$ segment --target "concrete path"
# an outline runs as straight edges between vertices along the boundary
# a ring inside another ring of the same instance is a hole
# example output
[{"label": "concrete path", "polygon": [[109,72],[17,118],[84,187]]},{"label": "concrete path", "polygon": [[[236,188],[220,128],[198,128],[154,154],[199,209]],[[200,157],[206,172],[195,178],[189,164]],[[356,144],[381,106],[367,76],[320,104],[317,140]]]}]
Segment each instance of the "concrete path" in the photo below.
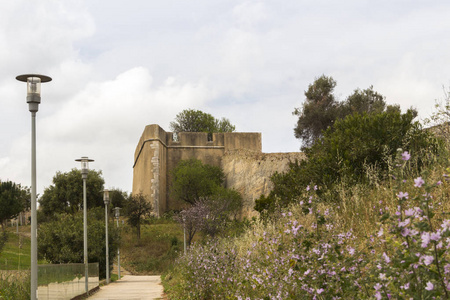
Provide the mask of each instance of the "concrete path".
[{"label": "concrete path", "polygon": [[116,300],[120,299],[135,300],[145,300],[162,299],[163,289],[160,276],[156,275],[152,276],[146,276],[125,275],[121,279],[101,287],[99,291],[87,299],[108,300]]}]

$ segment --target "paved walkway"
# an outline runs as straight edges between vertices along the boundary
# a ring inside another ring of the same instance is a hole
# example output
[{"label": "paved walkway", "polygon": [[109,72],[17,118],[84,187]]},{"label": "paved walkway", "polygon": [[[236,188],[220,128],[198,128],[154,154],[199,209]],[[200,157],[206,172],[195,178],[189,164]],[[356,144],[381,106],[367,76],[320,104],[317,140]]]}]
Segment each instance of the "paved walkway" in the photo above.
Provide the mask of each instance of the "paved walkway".
[{"label": "paved walkway", "polygon": [[121,279],[101,287],[99,291],[87,299],[108,300],[117,300],[121,299],[134,300],[145,300],[162,299],[163,289],[160,276],[156,275],[152,276],[146,276],[125,275]]}]

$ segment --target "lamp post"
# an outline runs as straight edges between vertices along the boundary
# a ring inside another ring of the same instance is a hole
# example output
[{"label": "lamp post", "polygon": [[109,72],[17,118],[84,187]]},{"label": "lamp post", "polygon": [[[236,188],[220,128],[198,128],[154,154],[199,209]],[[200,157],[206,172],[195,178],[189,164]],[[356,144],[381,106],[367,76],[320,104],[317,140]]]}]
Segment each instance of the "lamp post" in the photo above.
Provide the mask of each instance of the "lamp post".
[{"label": "lamp post", "polygon": [[186,244],[186,220],[184,215],[183,217],[183,221],[184,237],[184,254],[185,256],[187,251]]},{"label": "lamp post", "polygon": [[109,190],[105,188],[104,193],[105,213],[105,227],[106,235],[105,233],[106,247],[106,282],[108,285],[110,281],[109,270],[109,248],[108,229],[108,206],[110,201],[109,196]]},{"label": "lamp post", "polygon": [[37,256],[37,225],[36,202],[36,112],[38,111],[38,107],[41,101],[40,93],[41,89],[41,84],[53,80],[49,77],[44,75],[30,74],[16,76],[17,81],[27,82],[27,101],[32,118],[31,150],[31,292],[31,299],[33,300],[37,299],[37,279],[38,275]]},{"label": "lamp post", "polygon": [[88,286],[88,253],[87,248],[88,250],[87,243],[87,210],[86,187],[86,182],[89,169],[89,162],[93,162],[95,160],[90,159],[87,157],[82,157],[79,159],[74,160],[80,162],[81,162],[81,171],[83,182],[83,219],[84,245],[84,255],[85,277],[85,291],[87,295],[89,291]]},{"label": "lamp post", "polygon": [[[114,208],[115,212],[115,216],[117,224],[117,228],[119,227],[119,223],[120,211],[121,208],[120,207],[116,207]],[[120,270],[120,249],[118,246],[117,256],[118,254],[118,279],[122,278],[121,277]]]}]

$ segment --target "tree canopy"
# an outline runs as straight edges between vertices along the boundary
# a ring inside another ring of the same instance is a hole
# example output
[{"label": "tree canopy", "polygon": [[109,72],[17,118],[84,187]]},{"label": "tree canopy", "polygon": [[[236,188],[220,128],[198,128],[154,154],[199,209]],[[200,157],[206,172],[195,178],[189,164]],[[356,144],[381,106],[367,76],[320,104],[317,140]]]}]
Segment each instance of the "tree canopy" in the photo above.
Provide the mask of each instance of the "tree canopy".
[{"label": "tree canopy", "polygon": [[373,86],[363,90],[357,89],[342,102],[337,101],[333,93],[336,86],[336,82],[333,78],[322,75],[309,85],[308,89],[305,93],[306,98],[301,108],[295,108],[293,114],[299,117],[294,132],[295,137],[302,140],[304,149],[313,145],[316,140],[322,137],[325,130],[332,128],[337,119],[343,119],[347,116],[357,113],[361,114],[365,113],[372,114],[377,114],[389,109],[399,109],[398,106],[387,106],[385,100],[384,96],[373,90]]},{"label": "tree canopy", "polygon": [[21,212],[30,206],[30,193],[28,188],[24,188],[19,184],[9,181],[0,181],[0,221],[3,226],[5,220],[8,220],[17,216]]},{"label": "tree canopy", "polygon": [[[77,212],[73,214],[55,214],[52,219],[40,225],[38,240],[38,252],[41,257],[54,264],[67,263],[83,263],[83,212]],[[105,236],[105,224],[104,209],[98,208],[88,210],[88,262],[99,262],[99,274],[101,278],[106,278],[106,258],[105,253],[106,249]],[[119,244],[120,239],[119,234],[119,229],[115,226],[109,226],[108,230],[109,246],[109,266],[112,268]]]},{"label": "tree canopy", "polygon": [[231,124],[231,122],[227,118],[217,119],[210,114],[203,112],[199,110],[190,109],[186,109],[176,115],[176,117],[174,121],[170,123],[170,129],[174,132],[206,132],[210,133],[219,132],[231,132],[235,131],[235,126]]},{"label": "tree canopy", "polygon": [[416,110],[410,109],[405,113],[401,113],[399,107],[391,106],[384,111],[377,113],[360,113],[356,112],[336,121],[333,126],[323,132],[323,136],[314,141],[311,147],[305,149],[306,160],[291,164],[287,172],[274,174],[271,179],[274,185],[272,192],[266,197],[262,197],[256,201],[255,209],[261,212],[265,210],[273,210],[276,205],[285,206],[302,194],[306,187],[311,184],[320,186],[324,190],[331,191],[336,184],[344,182],[351,185],[359,183],[368,183],[370,174],[372,180],[378,180],[386,178],[391,163],[399,147],[414,154],[417,159],[408,163],[416,166],[415,170],[420,170],[425,163],[428,156],[422,153],[437,153],[440,149],[438,141],[429,132],[422,130],[420,123],[414,120],[417,115]]},{"label": "tree canopy", "polygon": [[140,238],[140,231],[141,221],[143,217],[150,215],[152,209],[152,205],[148,198],[141,193],[139,193],[134,195],[132,194],[127,198],[125,208],[125,213],[128,217],[127,221],[129,225],[136,228],[137,232],[137,237],[139,241]]},{"label": "tree canopy", "polygon": [[[39,200],[40,207],[43,214],[47,217],[55,214],[64,212],[69,213],[75,213],[83,208],[83,183],[81,171],[77,169],[73,169],[69,172],[63,173],[58,171],[53,178],[53,184],[46,188],[42,196]],[[103,194],[104,180],[101,176],[101,171],[89,170],[86,183],[87,204],[88,208],[103,206]]]},{"label": "tree canopy", "polygon": [[177,199],[182,200],[190,204],[195,204],[200,198],[212,195],[217,187],[223,184],[225,176],[222,170],[218,167],[212,166],[207,164],[203,164],[200,160],[195,159],[181,160],[176,167],[172,171],[172,175],[171,196]]},{"label": "tree canopy", "polygon": [[325,130],[332,125],[338,114],[338,104],[333,94],[336,82],[333,78],[323,75],[316,79],[313,84],[310,84],[307,91],[305,91],[306,100],[303,104],[302,108],[295,108],[293,114],[300,117],[298,118],[297,125],[294,129],[294,133],[296,138],[302,139],[304,145],[310,145],[322,135],[322,131]]},{"label": "tree canopy", "polygon": [[230,221],[235,218],[240,213],[243,204],[241,195],[236,191],[232,189],[227,189],[223,187],[225,176],[221,168],[202,163],[200,160],[194,159],[180,161],[176,168],[172,172],[171,196],[175,198],[183,201],[191,205],[179,213],[178,220],[185,228],[187,232],[188,244],[189,246],[196,232],[200,231],[213,237],[226,228]]}]

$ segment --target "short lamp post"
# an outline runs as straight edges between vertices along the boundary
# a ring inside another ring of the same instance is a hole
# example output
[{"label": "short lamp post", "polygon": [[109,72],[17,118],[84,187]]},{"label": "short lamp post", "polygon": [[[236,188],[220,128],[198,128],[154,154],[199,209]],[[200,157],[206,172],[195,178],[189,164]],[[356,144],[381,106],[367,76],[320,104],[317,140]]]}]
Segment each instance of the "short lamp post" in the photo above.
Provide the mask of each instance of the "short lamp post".
[{"label": "short lamp post", "polygon": [[[115,217],[117,224],[117,228],[119,227],[119,223],[120,211],[121,208],[120,207],[116,207],[114,208],[115,212]],[[118,259],[118,279],[122,278],[121,277],[120,268],[120,248],[118,247],[117,255]]]},{"label": "short lamp post", "polygon": [[109,190],[105,188],[104,193],[105,215],[105,227],[106,253],[106,282],[108,285],[110,281],[109,266],[109,248],[108,229],[108,206],[110,201],[109,196]]},{"label": "short lamp post", "polygon": [[41,101],[40,90],[41,92],[41,84],[53,80],[49,77],[44,75],[30,74],[24,74],[16,77],[17,80],[27,83],[27,96],[26,98],[32,118],[31,150],[31,288],[30,295],[32,300],[37,299],[38,277],[37,254],[37,225],[36,202],[36,112],[38,111],[38,107]]},{"label": "short lamp post", "polygon": [[84,255],[85,277],[85,293],[87,294],[89,293],[88,282],[89,275],[88,270],[88,255],[87,232],[87,210],[86,187],[86,182],[88,174],[89,168],[89,162],[95,161],[86,157],[82,157],[79,159],[74,160],[80,162],[81,162],[81,171],[83,182],[83,230],[84,236],[83,234],[84,246]]}]

